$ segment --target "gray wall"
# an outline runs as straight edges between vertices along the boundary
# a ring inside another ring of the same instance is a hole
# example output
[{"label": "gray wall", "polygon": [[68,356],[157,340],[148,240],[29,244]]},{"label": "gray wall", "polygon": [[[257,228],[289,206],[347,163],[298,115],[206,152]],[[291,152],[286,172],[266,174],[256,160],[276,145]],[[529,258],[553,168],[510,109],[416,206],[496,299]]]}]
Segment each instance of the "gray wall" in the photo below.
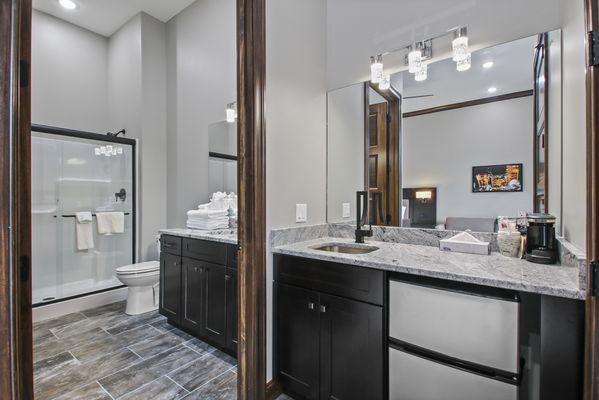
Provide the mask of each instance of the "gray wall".
[{"label": "gray wall", "polygon": [[[364,84],[357,84],[329,92],[327,96],[327,158],[327,222],[333,222],[350,221],[355,220],[356,206],[356,191],[364,189],[364,166],[363,161],[365,152],[364,143]],[[342,218],[342,203],[350,203],[350,218]]]},{"label": "gray wall", "polygon": [[167,168],[168,180],[168,227],[185,227],[186,210],[196,208],[198,204],[207,202],[210,196],[209,185],[209,163],[208,154],[210,125],[224,120],[226,104],[236,100],[236,5],[234,0],[201,0],[195,2],[167,23],[167,60],[168,158]]},{"label": "gray wall", "polygon": [[[532,158],[533,138],[531,133],[532,121],[532,96],[413,117],[403,118],[403,188],[410,188],[432,186],[437,188],[437,223],[444,223],[446,217],[480,217],[517,216],[519,211],[529,212],[532,208],[533,200],[533,165]],[[506,163],[523,163],[524,178],[523,183],[524,191],[511,193],[472,193],[472,167]]]},{"label": "gray wall", "polygon": [[108,40],[104,37],[34,9],[32,19],[32,123],[103,133],[111,129],[107,116],[107,86]]},{"label": "gray wall", "polygon": [[[326,159],[326,3],[321,0],[277,0],[267,2],[267,25],[266,126],[266,187],[267,233],[271,228],[295,226],[295,203],[308,203],[308,224],[325,223]],[[272,285],[267,283],[267,380],[272,379]],[[268,255],[267,282],[272,282],[272,257]]]}]

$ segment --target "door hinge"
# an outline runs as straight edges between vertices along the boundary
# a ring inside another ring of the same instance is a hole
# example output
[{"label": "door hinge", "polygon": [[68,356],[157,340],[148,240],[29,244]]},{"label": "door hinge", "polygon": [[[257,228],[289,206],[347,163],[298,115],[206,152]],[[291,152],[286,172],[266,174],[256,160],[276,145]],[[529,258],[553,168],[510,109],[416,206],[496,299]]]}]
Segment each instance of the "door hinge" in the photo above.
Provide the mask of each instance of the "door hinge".
[{"label": "door hinge", "polygon": [[30,260],[28,256],[23,256],[21,257],[20,268],[20,278],[21,282],[25,282],[24,283],[29,281],[30,273]]},{"label": "door hinge", "polygon": [[22,88],[26,88],[29,86],[30,78],[30,70],[29,66],[30,66],[29,62],[25,60],[20,60],[20,73],[19,71],[20,87]]},{"label": "door hinge", "polygon": [[599,31],[589,31],[588,34],[589,51],[588,60],[588,66],[599,66]]},{"label": "door hinge", "polygon": [[587,290],[589,290],[591,296],[596,296],[599,292],[599,284],[597,275],[599,271],[599,261],[590,261],[589,272],[590,275],[587,282],[588,283]]}]

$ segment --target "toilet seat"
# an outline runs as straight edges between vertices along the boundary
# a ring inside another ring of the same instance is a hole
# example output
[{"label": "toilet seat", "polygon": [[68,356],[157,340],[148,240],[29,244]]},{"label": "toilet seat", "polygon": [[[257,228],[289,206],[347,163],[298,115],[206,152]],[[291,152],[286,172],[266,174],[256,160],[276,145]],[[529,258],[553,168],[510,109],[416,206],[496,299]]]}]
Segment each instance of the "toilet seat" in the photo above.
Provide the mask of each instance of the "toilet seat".
[{"label": "toilet seat", "polygon": [[131,274],[135,274],[158,271],[160,267],[160,263],[157,261],[149,261],[145,262],[127,265],[116,268],[116,273],[122,275]]}]

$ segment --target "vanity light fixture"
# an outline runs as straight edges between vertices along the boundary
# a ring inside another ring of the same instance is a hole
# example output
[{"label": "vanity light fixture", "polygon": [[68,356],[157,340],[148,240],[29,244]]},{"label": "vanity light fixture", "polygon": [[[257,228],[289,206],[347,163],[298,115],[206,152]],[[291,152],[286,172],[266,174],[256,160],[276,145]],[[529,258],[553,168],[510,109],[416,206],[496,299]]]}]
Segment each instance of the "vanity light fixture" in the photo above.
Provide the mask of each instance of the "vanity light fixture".
[{"label": "vanity light fixture", "polygon": [[374,83],[380,83],[383,77],[383,66],[382,55],[380,54],[375,57],[371,57],[371,82]]},{"label": "vanity light fixture", "polygon": [[466,58],[463,59],[456,62],[456,70],[460,72],[466,71],[470,69],[471,67],[471,53],[468,53]]},{"label": "vanity light fixture", "polygon": [[416,191],[415,195],[416,199],[425,200],[431,199],[432,197],[432,192],[429,190],[422,190],[420,191]]},{"label": "vanity light fixture", "polygon": [[453,55],[452,59],[457,62],[463,60],[467,58],[469,53],[468,44],[467,27],[460,27],[454,31],[454,38],[452,42],[452,47]]},{"label": "vanity light fixture", "polygon": [[427,79],[427,65],[426,63],[422,63],[420,68],[416,71],[415,76],[415,80],[419,82],[423,81]]},{"label": "vanity light fixture", "polygon": [[108,145],[104,146],[94,147],[94,154],[97,156],[104,156],[108,157],[112,156],[121,155],[123,154],[123,150],[122,146],[118,146]]},{"label": "vanity light fixture", "polygon": [[493,61],[487,61],[482,64],[483,68],[488,69],[493,67],[494,63]]},{"label": "vanity light fixture", "polygon": [[73,10],[77,8],[77,4],[74,1],[70,0],[59,0],[59,4],[64,8],[68,10]]},{"label": "vanity light fixture", "polygon": [[497,88],[493,86],[491,87],[490,87],[487,89],[488,93],[492,93],[491,94],[496,92],[497,90]]},{"label": "vanity light fixture", "polygon": [[232,103],[227,104],[226,111],[226,121],[229,123],[233,123],[236,121],[237,117],[237,107],[236,102],[232,102]]},{"label": "vanity light fixture", "polygon": [[390,88],[390,75],[388,74],[383,74],[383,75],[380,82],[379,82],[378,86],[380,90],[389,90]]},{"label": "vanity light fixture", "polygon": [[408,54],[408,70],[410,73],[414,73],[418,72],[421,68],[422,64],[422,54],[421,50],[414,45],[413,50],[411,50]]}]

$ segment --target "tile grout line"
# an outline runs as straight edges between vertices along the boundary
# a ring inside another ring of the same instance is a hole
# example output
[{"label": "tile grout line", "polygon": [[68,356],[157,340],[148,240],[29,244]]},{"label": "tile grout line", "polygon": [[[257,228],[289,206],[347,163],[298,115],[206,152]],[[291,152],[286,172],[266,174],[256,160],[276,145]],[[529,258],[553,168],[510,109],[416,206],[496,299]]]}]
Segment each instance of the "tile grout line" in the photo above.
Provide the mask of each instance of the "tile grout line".
[{"label": "tile grout line", "polygon": [[201,385],[196,388],[192,391],[189,394],[194,393],[210,383],[211,382],[215,380],[224,375],[232,370],[233,369],[238,367],[236,366],[234,367],[232,367],[221,373],[209,380],[205,382]]},{"label": "tile grout line", "polygon": [[164,375],[164,377],[165,377],[176,385],[182,389],[187,393],[184,394],[188,394],[191,392],[177,382],[167,375]]},{"label": "tile grout line", "polygon": [[132,345],[128,346],[126,346],[125,349],[127,349],[137,356],[142,360],[145,360],[145,358],[140,355],[129,347]]},{"label": "tile grout line", "polygon": [[108,394],[108,395],[111,399],[116,400],[107,389],[105,389],[103,385],[98,381],[100,380],[97,380],[95,381],[106,394]]}]

